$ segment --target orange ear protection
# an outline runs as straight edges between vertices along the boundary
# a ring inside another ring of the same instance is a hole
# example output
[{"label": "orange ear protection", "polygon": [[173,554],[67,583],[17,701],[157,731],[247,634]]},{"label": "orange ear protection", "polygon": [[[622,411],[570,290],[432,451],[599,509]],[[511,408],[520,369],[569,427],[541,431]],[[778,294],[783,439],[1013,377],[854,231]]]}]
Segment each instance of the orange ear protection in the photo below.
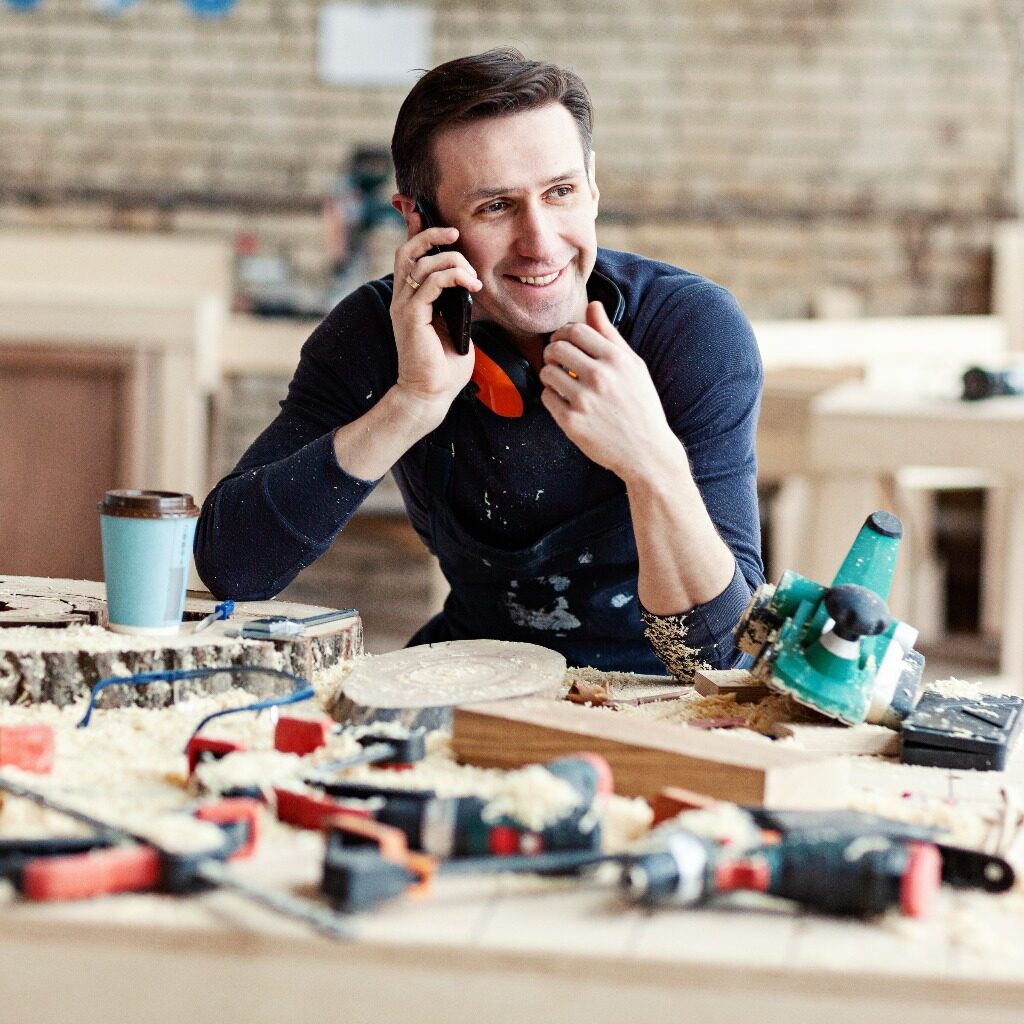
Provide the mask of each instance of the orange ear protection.
[{"label": "orange ear protection", "polygon": [[[505,330],[492,322],[482,321],[471,325],[471,336],[475,349],[475,361],[470,383],[463,392],[466,397],[475,398],[497,415],[508,418],[522,417],[527,409],[539,402],[543,388],[536,370],[514,345]],[[624,295],[613,281],[596,269],[591,274],[590,285],[599,291],[591,296],[601,300],[609,311],[612,324],[617,328],[622,321],[625,310]]]},{"label": "orange ear protection", "polygon": [[520,418],[527,409],[539,401],[542,385],[536,373],[528,361],[507,338],[503,330],[495,324],[485,322],[472,325],[472,334],[475,350],[475,362],[470,384],[465,388],[467,396],[476,398],[497,415],[508,418]]}]

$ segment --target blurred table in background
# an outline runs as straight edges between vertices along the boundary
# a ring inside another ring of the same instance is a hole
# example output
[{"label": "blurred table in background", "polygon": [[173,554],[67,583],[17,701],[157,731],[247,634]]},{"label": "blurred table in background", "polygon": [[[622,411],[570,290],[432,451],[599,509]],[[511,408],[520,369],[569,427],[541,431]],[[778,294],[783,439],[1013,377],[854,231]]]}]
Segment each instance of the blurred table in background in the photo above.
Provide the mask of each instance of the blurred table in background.
[{"label": "blurred table in background", "polygon": [[1024,400],[1012,397],[969,403],[955,398],[916,393],[911,389],[874,388],[857,382],[842,384],[811,401],[808,443],[812,481],[808,557],[809,576],[828,580],[836,567],[836,552],[845,549],[863,520],[866,506],[891,496],[896,474],[910,467],[937,467],[984,471],[1003,483],[1003,514],[987,516],[983,589],[986,601],[998,603],[1000,626],[1000,671],[1007,686],[1024,692]]}]

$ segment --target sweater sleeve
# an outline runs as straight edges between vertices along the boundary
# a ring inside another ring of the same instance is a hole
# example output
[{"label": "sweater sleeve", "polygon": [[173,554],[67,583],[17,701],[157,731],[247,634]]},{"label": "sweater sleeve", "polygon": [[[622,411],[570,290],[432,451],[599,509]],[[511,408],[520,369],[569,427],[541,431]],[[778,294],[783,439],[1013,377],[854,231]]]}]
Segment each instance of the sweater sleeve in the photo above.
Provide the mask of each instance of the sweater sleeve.
[{"label": "sweater sleeve", "polygon": [[[671,426],[685,448],[697,486],[714,525],[736,559],[736,570],[730,584],[711,601],[671,616],[644,615],[646,635],[660,658],[680,678],[691,678],[693,667],[733,668],[741,657],[732,644],[732,631],[748,603],[752,591],[764,581],[757,496],[755,439],[763,376],[759,352],[752,328],[733,297],[721,287],[705,281],[701,287],[668,297],[653,320],[652,338],[644,353]],[[684,661],[691,667],[677,672]]]},{"label": "sweater sleeve", "polygon": [[324,552],[378,482],[357,479],[338,466],[333,447],[334,430],[364,414],[394,382],[397,369],[386,304],[378,287],[367,285],[343,300],[316,329],[303,347],[300,361],[278,415],[249,448],[234,469],[214,487],[204,503],[197,526],[194,553],[198,573],[213,595],[241,600],[267,599],[277,594],[303,569]]}]

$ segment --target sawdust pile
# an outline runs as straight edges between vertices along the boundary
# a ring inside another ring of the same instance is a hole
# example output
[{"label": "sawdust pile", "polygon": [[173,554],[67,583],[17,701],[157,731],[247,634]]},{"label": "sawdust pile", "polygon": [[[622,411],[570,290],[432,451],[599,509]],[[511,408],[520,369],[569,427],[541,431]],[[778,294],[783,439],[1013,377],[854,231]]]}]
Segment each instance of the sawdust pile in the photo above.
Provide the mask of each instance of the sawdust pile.
[{"label": "sawdust pile", "polygon": [[[362,749],[357,738],[372,727],[365,726],[331,734],[326,745],[305,758],[273,750],[276,712],[230,715],[211,722],[202,735],[236,742],[247,749],[198,766],[190,784],[183,748],[199,721],[210,712],[251,703],[254,696],[240,689],[213,696],[189,699],[166,709],[122,708],[96,711],[87,729],[75,728],[85,711],[85,702],[59,708],[51,704],[0,707],[0,724],[48,723],[56,730],[56,758],[51,775],[36,775],[5,766],[3,773],[76,808],[183,852],[217,847],[223,838],[217,827],[180,813],[195,798],[251,785],[269,793],[274,785],[304,789],[302,779],[329,762],[348,757]],[[571,785],[536,765],[512,772],[456,764],[447,735],[435,731],[427,736],[427,759],[402,772],[395,772],[366,765],[345,770],[344,779],[415,790],[433,789],[441,796],[476,795],[487,801],[489,817],[510,816],[529,828],[540,829],[565,814],[578,799]],[[0,837],[85,834],[88,829],[57,813],[16,798],[0,799]],[[612,796],[607,804],[603,828],[606,847],[619,850],[647,831],[652,815],[645,801]],[[266,816],[270,831],[284,837],[292,831]],[[385,734],[399,734],[403,727],[388,723],[371,728]],[[333,699],[334,685],[318,687],[323,704]],[[318,714],[318,702],[310,702],[305,711],[288,710],[288,714]]]},{"label": "sawdust pile", "polygon": [[[635,705],[618,705],[613,708],[597,703],[593,706],[608,713],[623,714],[671,724],[685,725],[692,722],[718,721],[733,728],[744,730],[768,737],[778,722],[817,722],[822,720],[819,714],[785,695],[773,694],[752,703],[739,703],[734,695],[703,696],[693,690],[675,699]],[[675,679],[626,673],[604,672],[591,668],[572,668],[567,671],[562,690],[563,696],[574,686],[584,693],[592,692],[614,700],[627,700],[679,689]]]}]

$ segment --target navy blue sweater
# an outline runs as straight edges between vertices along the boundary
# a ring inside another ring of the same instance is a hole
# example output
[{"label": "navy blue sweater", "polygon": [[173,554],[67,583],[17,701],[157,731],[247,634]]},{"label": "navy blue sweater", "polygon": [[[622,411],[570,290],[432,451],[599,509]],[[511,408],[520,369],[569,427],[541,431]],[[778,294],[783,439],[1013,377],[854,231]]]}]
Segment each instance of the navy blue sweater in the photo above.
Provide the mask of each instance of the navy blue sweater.
[{"label": "navy blue sweater", "polygon": [[[253,600],[274,596],[325,550],[377,483],[354,478],[338,466],[333,449],[333,431],[367,412],[397,380],[397,355],[389,314],[391,277],[363,285],[334,308],[307,341],[280,413],[206,499],[196,533],[195,558],[200,576],[215,596]],[[757,343],[746,318],[729,292],[700,276],[634,255],[601,249],[596,268],[620,288],[626,309],[618,330],[647,364],[671,426],[686,449],[696,482],[715,525],[736,558],[738,571],[726,591],[691,617],[690,647],[720,650],[754,587],[763,582],[756,491],[755,434],[762,375]],[[470,436],[461,436],[451,504],[461,527],[484,544],[511,550],[531,543],[556,526],[625,491],[617,476],[591,462],[557,429],[545,431],[543,450],[537,448],[538,432],[518,420],[499,419],[474,403],[483,413],[459,421]],[[393,469],[413,526],[429,548],[428,507],[432,497],[426,483],[427,441],[414,444]]]}]

